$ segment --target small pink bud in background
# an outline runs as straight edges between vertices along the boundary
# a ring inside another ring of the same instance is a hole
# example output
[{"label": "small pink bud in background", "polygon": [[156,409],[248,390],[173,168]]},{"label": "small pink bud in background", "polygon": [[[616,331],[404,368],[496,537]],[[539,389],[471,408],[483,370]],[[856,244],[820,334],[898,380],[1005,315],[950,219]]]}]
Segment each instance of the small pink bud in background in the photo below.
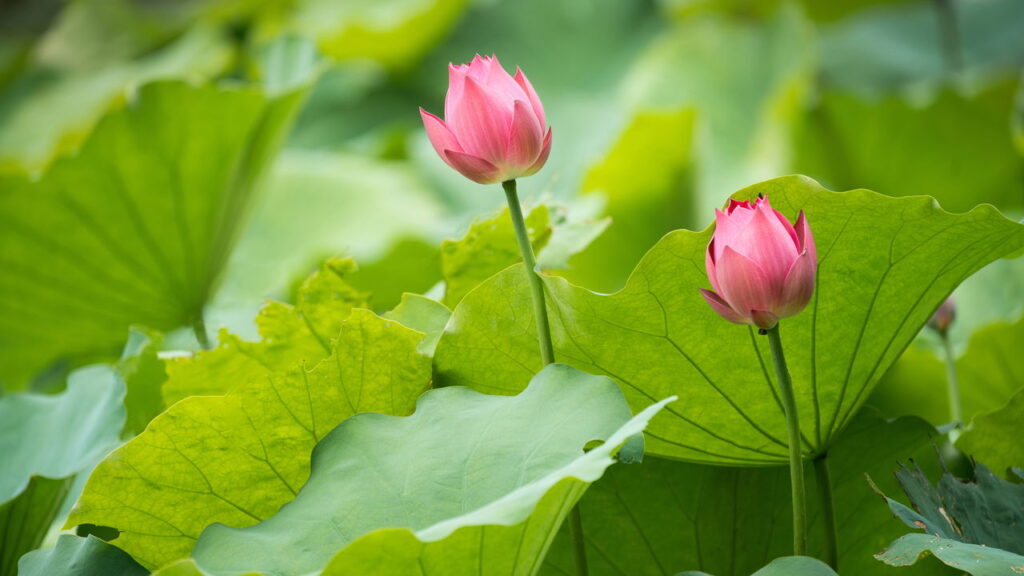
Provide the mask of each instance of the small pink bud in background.
[{"label": "small pink bud in background", "polygon": [[524,74],[517,68],[514,78],[505,71],[496,57],[482,57],[478,55],[468,65],[449,65],[449,85],[445,101],[445,121],[421,108],[420,112],[429,138],[435,150],[447,164],[468,178],[480,184],[493,184],[532,175],[542,168],[550,154],[551,130],[546,127],[544,110],[539,98]]},{"label": "small pink bud in background", "polygon": [[951,295],[940,306],[928,321],[928,326],[940,334],[945,335],[948,331],[956,316],[956,310],[955,303]]},{"label": "small pink bud in background", "polygon": [[725,212],[716,209],[716,229],[706,251],[706,271],[714,291],[701,290],[702,295],[713,309],[725,319],[738,324],[753,324],[762,329],[771,329],[783,318],[792,316],[802,311],[810,300],[814,290],[817,262],[814,239],[802,210],[794,226],[780,213],[771,207],[767,198],[757,198],[753,203],[730,200]]}]

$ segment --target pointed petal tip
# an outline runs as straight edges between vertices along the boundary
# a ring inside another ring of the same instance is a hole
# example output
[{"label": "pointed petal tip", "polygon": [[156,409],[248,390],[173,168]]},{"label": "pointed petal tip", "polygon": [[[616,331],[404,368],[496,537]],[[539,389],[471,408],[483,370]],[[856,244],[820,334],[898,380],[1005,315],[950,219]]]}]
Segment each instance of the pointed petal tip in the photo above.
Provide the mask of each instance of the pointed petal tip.
[{"label": "pointed petal tip", "polygon": [[738,313],[723,299],[716,293],[712,291],[704,289],[700,289],[701,294],[712,309],[715,312],[724,319],[730,322],[738,324],[748,324],[751,322]]}]

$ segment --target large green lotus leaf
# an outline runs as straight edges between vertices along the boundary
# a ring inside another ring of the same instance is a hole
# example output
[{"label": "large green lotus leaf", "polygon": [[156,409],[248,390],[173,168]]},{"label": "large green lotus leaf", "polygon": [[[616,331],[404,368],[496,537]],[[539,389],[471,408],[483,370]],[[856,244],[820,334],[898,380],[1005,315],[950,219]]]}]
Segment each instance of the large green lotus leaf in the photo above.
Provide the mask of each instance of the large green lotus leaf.
[{"label": "large green lotus leaf", "polygon": [[[314,451],[311,477],[295,499],[272,518],[245,530],[213,525],[204,532],[192,554],[201,568],[216,575],[255,571],[271,574],[402,574],[464,574],[468,573],[533,574],[563,517],[585,489],[603,473],[622,444],[635,435],[668,400],[649,407],[634,419],[618,387],[608,378],[586,374],[564,365],[551,365],[540,372],[522,394],[514,397],[489,396],[464,388],[437,389],[421,397],[412,416],[359,415],[342,423],[319,443]],[[583,447],[596,439],[604,443],[584,454]]]},{"label": "large green lotus leaf", "polygon": [[239,383],[225,396],[187,397],[153,420],[145,431],[106,458],[93,473],[67,525],[90,524],[116,527],[121,535],[113,542],[150,569],[186,556],[203,529],[214,521],[241,528],[271,517],[283,503],[292,500],[309,475],[309,455],[314,445],[342,420],[360,412],[411,413],[417,396],[430,385],[430,360],[416,350],[423,335],[365,310],[355,310],[343,324],[332,348],[333,354],[318,364],[297,366]]},{"label": "large green lotus leaf", "polygon": [[924,534],[915,533],[903,536],[893,543],[887,550],[877,555],[878,559],[892,566],[907,566],[912,565],[924,556],[933,555],[940,561],[962,573],[965,572],[974,576],[1009,576],[1024,572],[1024,557],[1010,552],[986,546],[966,543],[955,540]]},{"label": "large green lotus leaf", "polygon": [[0,192],[0,263],[7,272],[0,279],[0,369],[8,386],[20,386],[26,378],[57,359],[108,357],[122,347],[129,325],[142,324],[162,331],[195,321],[214,291],[245,215],[258,176],[275,152],[306,92],[306,83],[271,99],[255,89],[195,87],[173,81],[143,85],[130,105],[105,116],[76,156],[57,160],[39,180],[11,179]]},{"label": "large green lotus leaf", "polygon": [[[955,359],[965,424],[980,413],[1000,410],[1024,385],[1024,362],[1019,357],[1020,342],[1024,342],[1024,318],[1014,323],[998,322],[985,327],[973,334],[963,354]],[[937,357],[933,351],[923,346],[911,346],[885,375],[867,402],[890,415],[914,414],[923,417],[938,426],[951,420],[946,384],[947,380],[945,360]]]},{"label": "large green lotus leaf", "polygon": [[[861,186],[890,195],[910,195],[927,194],[936,198],[944,208],[954,211],[965,211],[980,203],[991,203],[1003,210],[1024,208],[1024,187],[1020,182],[1024,159],[1015,147],[1012,133],[1008,128],[1007,119],[1014,109],[1017,81],[1001,83],[975,95],[962,95],[951,89],[940,91],[931,102],[923,105],[895,96],[880,100],[836,92],[825,93],[816,108],[810,113],[798,138],[794,170],[821,180],[825,185],[838,189]],[[985,170],[969,169],[984,164]]]},{"label": "large green lotus leaf", "polygon": [[[795,385],[806,455],[814,455],[828,448],[890,364],[894,362],[953,287],[983,265],[1024,245],[1024,226],[1006,219],[988,205],[959,216],[941,211],[929,197],[890,198],[869,191],[829,192],[807,177],[791,176],[764,182],[736,193],[738,199],[764,194],[791,220],[804,209],[818,245],[819,267],[815,296],[805,312],[782,322],[781,332]],[[725,322],[706,305],[698,290],[708,286],[703,255],[711,235],[711,229],[701,232],[679,231],[668,235],[646,254],[623,290],[611,295],[596,294],[557,278],[545,278],[557,359],[613,377],[635,409],[669,393],[688,398],[687,404],[669,408],[653,421],[647,432],[649,452],[655,455],[709,463],[771,465],[787,462],[785,421],[775,387],[767,342],[754,329]],[[469,386],[490,393],[512,394],[522,389],[538,365],[529,291],[521,267],[504,271],[468,295],[455,311],[434,357],[439,383]]]},{"label": "large green lotus leaf", "polygon": [[367,305],[369,295],[352,287],[346,279],[357,267],[352,259],[331,259],[324,262],[318,271],[309,276],[299,287],[296,306],[272,301],[262,308],[256,320],[262,340],[250,342],[222,331],[218,348],[200,353],[195,357],[176,358],[167,364],[168,379],[162,386],[164,402],[168,405],[189,396],[224,395],[234,386],[292,369],[303,364],[310,367],[330,355],[333,349],[332,342],[354,308]]},{"label": "large green lotus leaf", "polygon": [[[583,496],[580,506],[585,525],[591,576],[626,574],[641,576],[674,574],[685,569],[699,570],[718,576],[746,576],[775,557],[792,552],[790,488],[787,468],[730,468],[685,463],[650,457],[639,465],[613,468]],[[923,420],[908,417],[888,422],[872,411],[862,411],[831,448],[829,457],[839,529],[839,567],[844,574],[885,574],[893,571],[879,566],[871,556],[905,531],[877,501],[877,497],[863,476],[868,473],[886,490],[899,490],[892,471],[898,460],[915,459],[927,465],[932,473],[939,469],[930,440],[936,432]],[[810,514],[810,555],[822,555],[822,521],[816,480],[811,464],[804,465]],[[542,575],[572,574],[573,560],[568,532],[563,527],[546,560]]]},{"label": "large green lotus leaf", "polygon": [[1000,473],[1007,473],[1011,467],[1024,468],[1024,445],[1020,440],[1024,435],[1024,384],[1004,407],[992,412],[981,414],[975,417],[967,430],[957,439],[956,446],[961,450],[986,466]]},{"label": "large green lotus leaf", "polygon": [[18,575],[23,576],[146,576],[148,572],[123,551],[93,536],[85,538],[65,534],[59,537],[53,549],[35,551],[22,557],[18,564]]},{"label": "large green lotus leaf", "polygon": [[59,395],[13,394],[0,397],[0,452],[3,456],[3,465],[0,469],[0,545],[0,576],[15,574],[19,557],[40,544],[58,514],[75,475],[90,468],[117,444],[125,418],[125,388],[107,366],[95,366],[72,372],[66,390]]},{"label": "large green lotus leaf", "polygon": [[[58,153],[75,149],[108,106],[129,94],[138,85],[158,79],[185,78],[195,82],[206,80],[221,72],[231,60],[231,48],[221,32],[211,27],[197,27],[168,45],[154,50],[135,60],[107,55],[90,66],[79,65],[70,70],[55,70],[46,60],[13,81],[0,98],[0,117],[5,125],[0,134],[0,164],[9,164],[31,170],[42,168]],[[66,38],[57,42],[49,41],[49,46],[66,46],[70,52],[86,53],[81,38]],[[66,59],[57,55],[44,42],[38,59],[54,60],[65,66],[72,67]],[[77,2],[69,5],[71,12],[84,14],[97,9],[98,2]],[[108,34],[106,46],[115,45]],[[83,58],[100,58],[94,54]]]},{"label": "large green lotus leaf", "polygon": [[[587,173],[583,185],[584,193],[602,196],[605,203],[603,214],[611,218],[614,224],[587,249],[572,259],[570,269],[564,276],[574,282],[587,285],[598,291],[611,291],[621,288],[634,264],[650,246],[671,230],[695,225],[691,220],[695,210],[692,169],[695,116],[692,109],[685,108],[670,112],[642,112],[637,114],[606,156]],[[642,163],[644,170],[635,169]]]}]

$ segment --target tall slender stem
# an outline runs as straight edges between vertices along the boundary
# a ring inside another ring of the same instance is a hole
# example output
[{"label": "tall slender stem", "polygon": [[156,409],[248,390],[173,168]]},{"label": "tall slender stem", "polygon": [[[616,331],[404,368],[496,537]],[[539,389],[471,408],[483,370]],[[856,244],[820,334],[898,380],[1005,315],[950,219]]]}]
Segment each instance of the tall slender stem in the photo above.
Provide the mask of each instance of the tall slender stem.
[{"label": "tall slender stem", "polygon": [[526,267],[527,276],[531,289],[541,356],[544,365],[554,363],[554,355],[545,300],[544,287],[541,279],[536,270],[536,260],[526,227],[524,218],[517,193],[515,180],[504,181],[502,185],[505,192],[511,217],[522,257]]},{"label": "tall slender stem", "polygon": [[951,421],[958,427],[962,427],[963,420],[962,407],[958,381],[958,376],[956,368],[956,359],[951,342],[948,336],[948,332],[942,332],[940,335],[944,350],[947,370],[947,388]]},{"label": "tall slender stem", "polygon": [[828,455],[826,451],[814,460],[814,466],[819,494],[821,499],[821,506],[823,513],[825,536],[825,547],[824,560],[834,570],[838,571],[838,532],[836,519],[835,506],[831,477],[827,459]]},{"label": "tall slender stem", "polygon": [[203,350],[208,350],[212,347],[207,333],[202,312],[199,312],[193,321],[192,328],[198,342]]},{"label": "tall slender stem", "polygon": [[797,407],[790,374],[786,363],[778,324],[773,328],[765,331],[768,336],[788,428],[793,516],[794,555],[806,555],[806,530],[807,522],[805,490],[802,463],[801,440]]},{"label": "tall slender stem", "polygon": [[[554,353],[545,300],[544,286],[536,270],[536,261],[517,193],[516,180],[509,180],[502,183],[505,192],[511,218],[522,257],[525,264],[527,277],[531,290],[541,356],[544,366],[554,362]],[[578,503],[571,510],[569,519],[570,533],[573,547],[576,571],[579,576],[588,576],[588,568],[585,540],[581,513]]]}]

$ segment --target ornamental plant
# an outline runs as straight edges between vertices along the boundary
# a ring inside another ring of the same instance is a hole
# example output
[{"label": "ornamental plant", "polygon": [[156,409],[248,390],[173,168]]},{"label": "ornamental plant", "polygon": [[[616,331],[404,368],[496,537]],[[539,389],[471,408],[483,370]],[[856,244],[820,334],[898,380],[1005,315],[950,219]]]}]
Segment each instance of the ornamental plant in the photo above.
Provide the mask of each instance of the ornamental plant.
[{"label": "ornamental plant", "polygon": [[[813,295],[817,263],[817,257],[813,234],[802,210],[793,226],[781,213],[771,208],[767,197],[759,196],[752,202],[730,200],[726,211],[716,210],[715,230],[707,248],[705,261],[708,278],[715,291],[701,290],[702,295],[714,311],[728,321],[738,324],[753,324],[759,328],[759,334],[768,336],[787,423],[793,517],[794,555],[806,555],[807,519],[800,427],[792,380],[786,364],[779,328],[780,320],[802,312]],[[827,529],[829,560],[835,565],[835,525]]]},{"label": "ornamental plant", "polygon": [[809,576],[896,574],[906,566],[923,576],[1015,574],[1024,568],[1020,520],[1024,383],[1021,271],[1024,237],[1019,115],[1022,12],[1015,2],[902,2],[896,5],[786,3],[741,10],[596,0],[584,7],[562,2],[289,2],[119,3],[116,9],[83,0],[57,5],[15,1],[0,8],[6,30],[0,55],[0,576],[630,575]]}]

